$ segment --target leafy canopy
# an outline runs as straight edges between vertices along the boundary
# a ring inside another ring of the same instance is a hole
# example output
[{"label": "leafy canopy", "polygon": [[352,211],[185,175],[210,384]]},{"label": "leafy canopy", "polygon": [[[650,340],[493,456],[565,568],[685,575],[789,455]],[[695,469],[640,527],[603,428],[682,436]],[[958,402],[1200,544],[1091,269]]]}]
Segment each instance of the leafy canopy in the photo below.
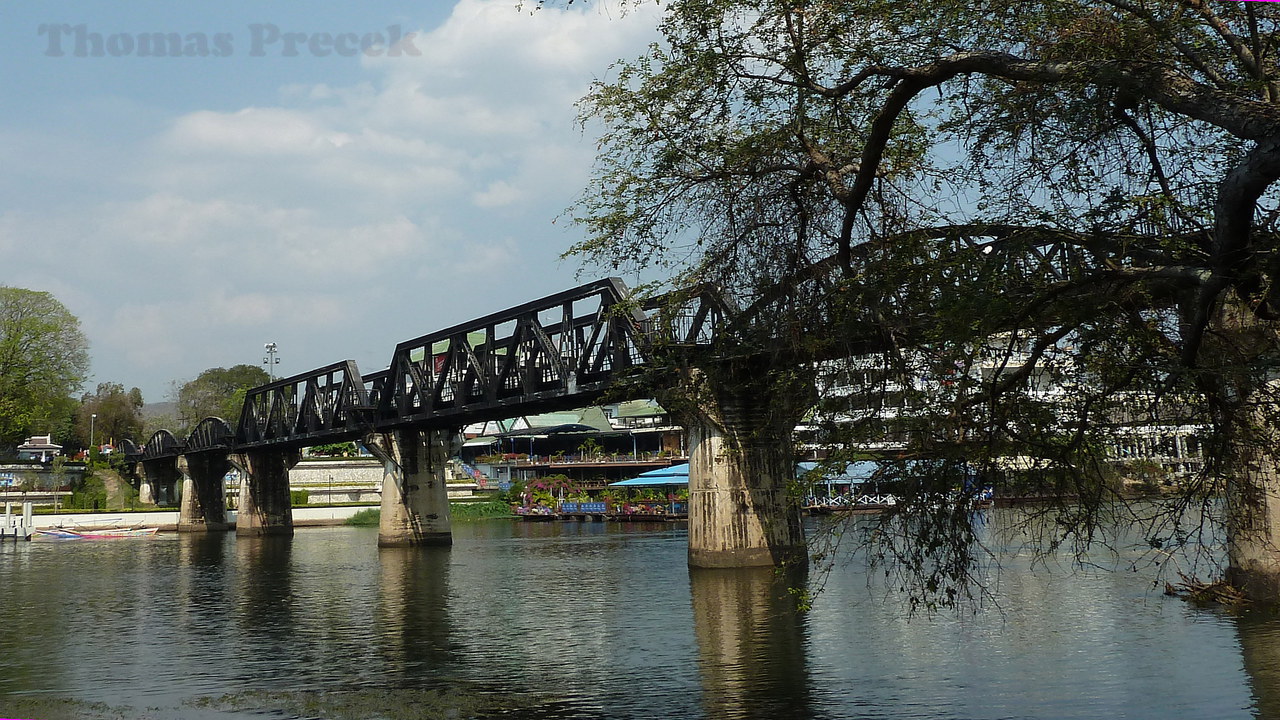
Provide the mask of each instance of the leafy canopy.
[{"label": "leafy canopy", "polygon": [[78,319],[50,293],[0,286],[0,447],[15,447],[31,434],[50,432],[61,426],[73,407],[70,395],[81,386],[89,369],[88,343],[81,331]]},{"label": "leafy canopy", "polygon": [[[834,447],[852,447],[896,433],[907,456],[962,459],[995,468],[1003,457],[1026,456],[1036,461],[1023,489],[1081,498],[1082,505],[1052,508],[1049,536],[1096,539],[1098,514],[1115,494],[1100,460],[1103,447],[1139,424],[1196,422],[1211,426],[1212,470],[1181,499],[1185,502],[1219,493],[1233,476],[1252,483],[1257,448],[1268,448],[1277,355],[1277,180],[1280,176],[1280,8],[1265,3],[1188,0],[1002,0],[911,3],[887,0],[675,0],[661,25],[665,40],[640,58],[623,62],[581,102],[582,119],[604,125],[594,179],[573,213],[588,235],[570,252],[589,262],[627,270],[667,270],[675,287],[720,286],[744,308],[734,339],[749,353],[785,344],[815,361],[839,365],[847,393],[819,419]],[[958,562],[910,559],[932,593],[970,566],[962,546]],[[1154,540],[1186,539],[1181,513],[1144,519]],[[951,486],[953,479],[919,485],[923,494]],[[961,525],[941,523],[954,539]]]},{"label": "leafy canopy", "polygon": [[247,390],[268,383],[270,379],[268,373],[259,367],[241,363],[230,368],[211,368],[204,371],[196,378],[186,383],[179,389],[177,397],[177,410],[180,429],[175,431],[181,434],[187,433],[206,417],[220,417],[234,427],[238,421]]}]

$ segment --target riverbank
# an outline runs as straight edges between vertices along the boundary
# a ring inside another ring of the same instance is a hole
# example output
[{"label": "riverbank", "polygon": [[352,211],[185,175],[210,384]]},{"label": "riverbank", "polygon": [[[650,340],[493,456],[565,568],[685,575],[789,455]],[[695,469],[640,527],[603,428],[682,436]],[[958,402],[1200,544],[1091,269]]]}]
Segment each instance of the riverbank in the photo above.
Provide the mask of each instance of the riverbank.
[{"label": "riverbank", "polygon": [[[35,514],[32,519],[35,529],[90,527],[132,527],[136,526],[159,527],[161,531],[176,531],[179,515],[177,509],[134,512],[123,511],[90,513],[86,512],[73,512],[54,514]],[[303,507],[292,508],[293,523],[295,527],[339,526],[360,511],[379,508],[377,504],[363,505],[346,505]],[[234,528],[237,514],[235,510],[227,511],[228,524]]]}]

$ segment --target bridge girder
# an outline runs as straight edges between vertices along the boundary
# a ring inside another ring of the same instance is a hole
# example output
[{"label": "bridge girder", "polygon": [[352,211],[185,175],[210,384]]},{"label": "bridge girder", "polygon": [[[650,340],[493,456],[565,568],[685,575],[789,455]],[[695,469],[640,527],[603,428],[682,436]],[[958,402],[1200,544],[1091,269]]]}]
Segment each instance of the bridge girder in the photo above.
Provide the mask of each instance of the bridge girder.
[{"label": "bridge girder", "polygon": [[248,390],[235,432],[220,418],[203,419],[184,443],[165,430],[156,434],[143,450],[143,460],[214,450],[237,451],[277,447],[287,449],[359,439],[369,434],[409,427],[425,429],[465,425],[477,421],[579,407],[599,399],[616,379],[650,362],[655,347],[707,346],[713,342],[728,309],[711,287],[650,299],[643,309],[634,303],[629,289],[617,278],[599,280],[398,344],[387,369],[362,376],[354,361],[347,360]]}]

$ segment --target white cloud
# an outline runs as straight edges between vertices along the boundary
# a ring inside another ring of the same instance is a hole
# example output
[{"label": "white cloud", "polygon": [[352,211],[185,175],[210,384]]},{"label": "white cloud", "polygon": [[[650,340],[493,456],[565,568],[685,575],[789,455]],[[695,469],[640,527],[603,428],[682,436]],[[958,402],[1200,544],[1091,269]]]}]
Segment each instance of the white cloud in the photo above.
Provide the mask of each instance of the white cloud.
[{"label": "white cloud", "polygon": [[[280,83],[278,95],[232,110],[193,108],[125,154],[129,164],[93,164],[96,201],[0,208],[0,257],[14,258],[36,238],[47,251],[35,260],[37,276],[52,284],[65,254],[84,259],[60,280],[87,324],[99,379],[142,386],[151,400],[172,380],[191,378],[207,367],[254,361],[264,339],[278,341],[293,372],[382,349],[388,357],[396,341],[560,289],[576,281],[557,256],[573,240],[551,222],[581,191],[591,162],[591,140],[578,137],[573,104],[615,58],[638,54],[652,37],[657,5],[644,4],[623,19],[591,3],[522,13],[508,0],[460,0],[442,26],[420,32],[413,42],[423,55],[360,59],[365,77],[350,85]],[[21,170],[11,165],[0,172],[16,184]]]},{"label": "white cloud", "polygon": [[486,208],[494,208],[509,205],[524,197],[522,191],[506,181],[495,181],[482,191],[474,195],[474,202],[477,207]]}]

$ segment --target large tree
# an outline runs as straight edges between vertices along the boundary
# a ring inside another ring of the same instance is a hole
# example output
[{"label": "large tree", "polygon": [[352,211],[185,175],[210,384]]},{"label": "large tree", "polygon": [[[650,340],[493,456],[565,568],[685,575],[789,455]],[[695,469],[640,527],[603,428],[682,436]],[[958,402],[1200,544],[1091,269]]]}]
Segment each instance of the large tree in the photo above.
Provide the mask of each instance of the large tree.
[{"label": "large tree", "polygon": [[141,392],[137,387],[127,391],[119,383],[100,383],[92,395],[85,395],[76,414],[76,428],[78,437],[85,447],[108,444],[117,444],[126,439],[141,444],[147,439],[142,436],[144,423],[141,411],[144,404]]},{"label": "large tree", "polygon": [[[1280,7],[1192,0],[1002,0],[917,4],[884,0],[678,0],[669,6],[662,45],[616,68],[616,81],[597,85],[583,103],[583,116],[605,123],[596,181],[575,212],[590,235],[573,252],[613,267],[673,269],[676,286],[719,285],[746,307],[735,340],[762,349],[787,344],[822,362],[842,358],[855,395],[829,429],[835,446],[848,448],[884,429],[887,403],[906,433],[914,512],[924,512],[951,479],[931,480],[929,470],[955,460],[1008,468],[1011,455],[1034,459],[1023,490],[1079,500],[1053,507],[1040,526],[1049,542],[1099,540],[1108,511],[1140,524],[1152,545],[1187,542],[1204,526],[1184,513],[1194,503],[1209,516],[1225,506],[1230,578],[1258,597],[1280,598],[1280,512],[1275,381],[1280,366],[1276,179],[1280,177]],[[1099,450],[1126,426],[1190,421],[1207,425],[1208,468],[1174,503],[1145,515],[1116,502]],[[963,515],[931,521],[898,517],[910,542],[877,549],[899,558],[926,592],[949,592],[973,569],[972,528]]]},{"label": "large tree", "polygon": [[71,396],[82,384],[89,366],[88,344],[80,329],[79,320],[50,293],[0,286],[0,448],[13,448],[30,434],[54,432],[65,424],[74,406]]},{"label": "large tree", "polygon": [[188,432],[204,418],[214,416],[222,418],[234,426],[238,421],[246,390],[270,382],[268,372],[257,366],[242,364],[227,368],[211,368],[204,371],[196,378],[182,385],[177,394],[177,409],[180,434]]}]

